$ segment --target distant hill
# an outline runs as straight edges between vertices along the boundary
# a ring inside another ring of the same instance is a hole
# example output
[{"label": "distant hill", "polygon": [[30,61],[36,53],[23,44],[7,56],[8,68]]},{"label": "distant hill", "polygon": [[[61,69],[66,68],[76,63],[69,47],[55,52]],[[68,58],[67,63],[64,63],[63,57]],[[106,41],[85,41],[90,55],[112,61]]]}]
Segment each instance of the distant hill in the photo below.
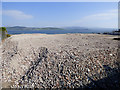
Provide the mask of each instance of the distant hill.
[{"label": "distant hill", "polygon": [[63,30],[63,28],[50,27],[39,28],[33,27],[27,27],[19,26],[15,26],[13,27],[5,27],[9,30],[54,30],[52,29],[57,30]]},{"label": "distant hill", "polygon": [[76,26],[70,27],[64,27],[60,28],[56,27],[44,27],[40,28],[34,27],[29,27],[19,26],[15,26],[13,27],[6,27],[6,28],[8,32],[8,33],[12,34],[16,33],[14,34],[19,33],[17,34],[26,33],[39,33],[54,34],[58,34],[73,33],[98,33],[111,32],[116,30],[117,29],[105,28],[93,28],[79,27],[74,27]]},{"label": "distant hill", "polygon": [[78,27],[72,26],[74,27],[65,27],[65,29],[79,29],[80,30],[81,29],[88,30],[88,28],[82,27]]}]

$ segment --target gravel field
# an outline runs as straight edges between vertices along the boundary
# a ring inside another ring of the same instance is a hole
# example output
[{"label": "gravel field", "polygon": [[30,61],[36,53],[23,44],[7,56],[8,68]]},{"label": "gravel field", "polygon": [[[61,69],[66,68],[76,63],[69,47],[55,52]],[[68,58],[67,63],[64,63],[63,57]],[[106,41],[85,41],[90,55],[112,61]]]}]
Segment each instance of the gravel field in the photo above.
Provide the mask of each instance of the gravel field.
[{"label": "gravel field", "polygon": [[113,38],[117,38],[117,36],[108,35],[92,34],[57,34],[53,35],[41,34],[21,34],[19,35],[13,35],[9,38],[4,41],[0,47],[1,54],[0,55],[0,64],[1,62],[0,70],[1,74],[2,72],[2,77],[0,78],[2,85],[3,88],[96,88],[94,87],[101,88],[111,88],[115,87],[120,88],[120,71],[118,53],[119,48],[118,47],[120,41],[116,40],[113,40]]}]

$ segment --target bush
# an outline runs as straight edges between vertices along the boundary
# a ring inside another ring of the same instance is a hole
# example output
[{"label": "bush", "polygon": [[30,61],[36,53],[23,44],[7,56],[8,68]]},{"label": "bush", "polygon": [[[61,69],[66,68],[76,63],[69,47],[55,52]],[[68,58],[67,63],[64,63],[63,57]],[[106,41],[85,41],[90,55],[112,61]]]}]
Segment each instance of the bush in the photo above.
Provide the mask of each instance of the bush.
[{"label": "bush", "polygon": [[10,37],[11,35],[10,34],[6,34],[6,37]]},{"label": "bush", "polygon": [[7,32],[6,28],[4,27],[2,27],[2,31],[6,31]]},{"label": "bush", "polygon": [[102,34],[109,34],[109,32],[105,32]]}]

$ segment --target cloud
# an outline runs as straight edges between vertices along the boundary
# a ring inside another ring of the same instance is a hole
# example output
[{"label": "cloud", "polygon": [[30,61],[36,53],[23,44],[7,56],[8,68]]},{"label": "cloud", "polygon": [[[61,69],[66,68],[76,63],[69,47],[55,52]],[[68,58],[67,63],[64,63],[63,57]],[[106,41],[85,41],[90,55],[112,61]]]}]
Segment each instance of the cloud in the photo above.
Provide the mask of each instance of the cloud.
[{"label": "cloud", "polygon": [[[112,10],[109,10],[105,12],[101,13],[94,14],[92,15],[86,16],[82,18],[78,21],[76,22],[79,24],[91,26],[96,26],[94,25],[98,26],[102,26],[101,25],[105,27],[113,27],[114,26],[115,27],[118,25],[114,25],[117,23],[118,15],[118,10],[116,9]],[[110,26],[110,24],[114,24],[112,25]]]},{"label": "cloud", "polygon": [[5,15],[9,16],[18,20],[30,19],[34,17],[33,16],[28,14],[25,14],[24,12],[17,10],[4,10],[2,11],[3,15]]},{"label": "cloud", "polygon": [[100,13],[92,15],[87,16],[82,18],[82,20],[80,21],[93,20],[109,20],[115,18],[117,18],[118,12],[116,9],[114,10],[110,10],[104,13]]}]

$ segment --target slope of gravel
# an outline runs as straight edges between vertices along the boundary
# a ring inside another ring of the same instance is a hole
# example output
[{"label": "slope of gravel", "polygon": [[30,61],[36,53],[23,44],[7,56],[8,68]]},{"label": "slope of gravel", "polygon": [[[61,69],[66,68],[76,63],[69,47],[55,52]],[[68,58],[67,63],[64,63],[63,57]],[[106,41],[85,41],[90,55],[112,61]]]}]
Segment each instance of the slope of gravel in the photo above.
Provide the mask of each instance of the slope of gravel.
[{"label": "slope of gravel", "polygon": [[37,34],[23,35],[25,34],[21,35],[14,35],[6,40],[3,44],[2,51],[2,86],[5,88],[9,87],[14,88],[68,88],[74,88],[95,87],[101,87],[105,88],[116,87],[120,87],[119,76],[119,68],[117,60],[118,54],[118,44],[119,42],[115,40],[111,40],[115,37],[114,36],[91,34],[67,34],[55,35]]}]

